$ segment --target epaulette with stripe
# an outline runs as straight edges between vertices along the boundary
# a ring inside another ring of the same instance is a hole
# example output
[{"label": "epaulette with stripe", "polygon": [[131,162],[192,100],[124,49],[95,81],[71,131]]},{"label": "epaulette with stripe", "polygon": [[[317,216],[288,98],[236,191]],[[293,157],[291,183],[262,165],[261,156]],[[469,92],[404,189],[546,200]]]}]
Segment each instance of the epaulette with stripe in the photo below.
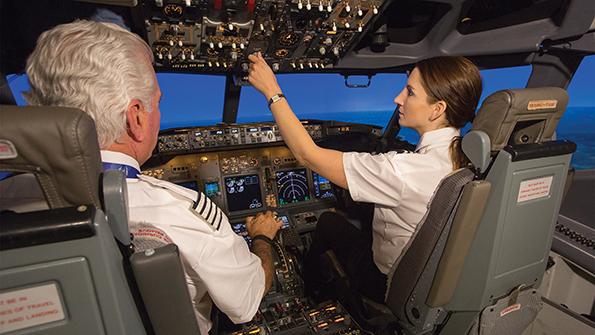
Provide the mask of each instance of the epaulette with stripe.
[{"label": "epaulette with stripe", "polygon": [[179,195],[191,201],[193,205],[188,209],[208,223],[214,230],[219,230],[224,219],[225,215],[220,208],[201,192],[197,192],[172,183],[144,175],[139,175],[139,179],[159,187],[166,189]]},{"label": "epaulette with stripe", "polygon": [[223,218],[224,214],[219,207],[214,204],[210,199],[201,192],[197,192],[197,198],[193,202],[192,208],[196,214],[203,218],[217,230],[220,228]]}]

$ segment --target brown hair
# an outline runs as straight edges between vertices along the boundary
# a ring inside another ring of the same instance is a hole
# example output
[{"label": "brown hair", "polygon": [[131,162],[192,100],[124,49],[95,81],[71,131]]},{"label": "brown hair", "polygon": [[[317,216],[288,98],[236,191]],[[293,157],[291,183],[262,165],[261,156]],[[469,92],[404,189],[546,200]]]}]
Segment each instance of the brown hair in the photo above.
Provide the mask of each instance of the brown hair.
[{"label": "brown hair", "polygon": [[[423,60],[417,63],[416,67],[420,73],[422,85],[427,93],[430,104],[443,100],[446,104],[446,118],[450,126],[460,129],[468,122],[472,122],[482,91],[482,82],[479,70],[471,61],[466,58],[458,56],[442,56]],[[469,161],[462,151],[461,146],[461,137],[455,137],[450,146],[450,152],[455,170],[468,165]]]}]

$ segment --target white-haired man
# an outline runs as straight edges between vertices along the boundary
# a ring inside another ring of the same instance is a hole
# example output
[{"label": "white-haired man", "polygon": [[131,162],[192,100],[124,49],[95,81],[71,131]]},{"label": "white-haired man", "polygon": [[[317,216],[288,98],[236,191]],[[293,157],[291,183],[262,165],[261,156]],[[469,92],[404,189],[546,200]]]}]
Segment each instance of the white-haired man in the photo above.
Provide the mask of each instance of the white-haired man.
[{"label": "white-haired man", "polygon": [[126,172],[129,197],[130,228],[140,234],[155,235],[152,229],[164,232],[163,239],[172,241],[178,245],[185,268],[186,277],[201,333],[207,335],[211,325],[209,318],[212,301],[236,323],[246,322],[252,319],[263,296],[271,286],[273,275],[272,251],[269,243],[282,225],[268,212],[247,220],[248,233],[254,238],[252,254],[243,239],[234,233],[224,213],[204,195],[168,182],[140,175],[140,166],[149,158],[157,140],[160,121],[159,103],[161,94],[152,65],[153,55],[147,44],[136,35],[113,24],[78,21],[58,26],[42,34],[38,39],[36,48],[27,61],[27,68],[31,89],[25,96],[30,104],[76,107],[91,115],[95,121],[105,169],[116,168]]}]

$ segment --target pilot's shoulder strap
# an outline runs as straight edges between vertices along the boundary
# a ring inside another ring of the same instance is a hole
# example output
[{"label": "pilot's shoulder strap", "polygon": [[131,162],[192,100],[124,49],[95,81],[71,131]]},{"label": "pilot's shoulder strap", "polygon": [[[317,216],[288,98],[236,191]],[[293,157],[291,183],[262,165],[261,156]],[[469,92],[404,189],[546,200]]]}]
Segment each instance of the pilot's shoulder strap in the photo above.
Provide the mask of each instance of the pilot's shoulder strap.
[{"label": "pilot's shoulder strap", "polygon": [[190,208],[191,212],[204,220],[216,230],[219,230],[223,221],[228,219],[218,206],[214,203],[205,195],[201,192],[197,192],[193,190],[165,181],[144,175],[139,175],[139,179],[152,185],[158,187],[165,189],[190,201]]}]

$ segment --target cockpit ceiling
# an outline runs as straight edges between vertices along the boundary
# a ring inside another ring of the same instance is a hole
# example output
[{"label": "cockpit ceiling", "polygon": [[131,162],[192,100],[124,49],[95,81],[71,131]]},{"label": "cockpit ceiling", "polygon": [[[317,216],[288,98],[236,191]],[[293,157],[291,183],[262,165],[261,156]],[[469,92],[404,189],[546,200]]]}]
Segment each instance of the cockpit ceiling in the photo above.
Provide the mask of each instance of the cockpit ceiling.
[{"label": "cockpit ceiling", "polygon": [[536,56],[553,50],[581,54],[595,54],[595,7],[592,0],[180,0],[70,1],[48,0],[28,1],[9,0],[0,2],[0,43],[0,65],[3,73],[23,72],[26,57],[34,47],[37,36],[43,31],[57,24],[95,16],[99,8],[108,9],[120,16],[125,24],[145,39],[154,51],[157,71],[211,74],[240,74],[247,70],[247,55],[260,50],[276,72],[331,72],[372,74],[378,72],[401,72],[420,59],[442,55],[464,55],[473,58],[481,67],[488,68],[530,64]]}]

